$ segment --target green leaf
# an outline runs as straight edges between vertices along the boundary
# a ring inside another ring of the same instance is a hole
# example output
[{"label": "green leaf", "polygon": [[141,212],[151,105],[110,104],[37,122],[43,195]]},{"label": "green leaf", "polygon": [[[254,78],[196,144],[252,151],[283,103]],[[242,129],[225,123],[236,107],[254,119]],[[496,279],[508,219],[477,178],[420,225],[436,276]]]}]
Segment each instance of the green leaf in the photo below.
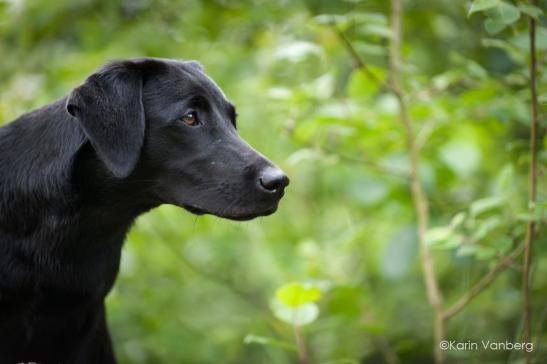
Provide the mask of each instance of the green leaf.
[{"label": "green leaf", "polygon": [[519,4],[518,7],[521,12],[526,14],[531,17],[537,19],[542,15],[543,15],[544,11],[540,8],[536,6],[525,4]]},{"label": "green leaf", "polygon": [[300,62],[310,56],[320,56],[322,52],[321,48],[316,44],[311,42],[301,41],[296,41],[284,44],[277,49],[274,54],[274,57],[279,60],[287,60],[294,63]]},{"label": "green leaf", "polygon": [[473,244],[465,244],[458,250],[457,255],[460,256],[474,256],[475,258],[483,260],[488,259],[495,257],[497,253],[495,249],[491,247],[487,247]]},{"label": "green leaf", "polygon": [[513,181],[515,177],[514,169],[512,165],[510,164],[506,164],[501,170],[496,178],[497,180],[497,188],[501,191],[505,192],[509,191],[513,183]]},{"label": "green leaf", "polygon": [[525,222],[534,221],[540,221],[544,219],[544,216],[542,216],[541,210],[537,209],[534,214],[529,212],[525,213],[520,213],[516,215],[516,219],[520,221],[527,221]]},{"label": "green leaf", "polygon": [[384,25],[376,24],[366,24],[366,25],[360,28],[359,27],[360,32],[366,35],[379,36],[377,37],[386,38],[391,38],[392,34],[391,30],[388,26]]},{"label": "green leaf", "polygon": [[[350,97],[354,98],[358,98],[371,96],[376,93],[379,89],[379,84],[365,73],[362,69],[356,69],[351,75],[348,84],[348,93]],[[385,71],[379,67],[370,66],[369,69],[381,83],[385,78]]]},{"label": "green leaf", "polygon": [[473,235],[472,240],[477,241],[481,240],[489,234],[500,226],[502,222],[498,216],[492,216],[479,223],[476,230]]},{"label": "green leaf", "polygon": [[527,53],[523,51],[513,44],[507,41],[501,39],[489,38],[485,38],[481,40],[481,44],[486,47],[498,48],[502,50],[508,54],[512,59],[520,64],[524,64]]},{"label": "green leaf", "polygon": [[296,346],[291,343],[286,342],[267,337],[251,334],[249,334],[244,337],[243,343],[248,344],[256,344],[277,347],[282,348],[289,351],[297,352]]},{"label": "green leaf", "polygon": [[462,224],[466,217],[466,213],[464,212],[460,212],[453,217],[450,223],[450,227],[451,229],[455,229],[459,227]]},{"label": "green leaf", "polygon": [[510,237],[506,236],[499,236],[501,237],[497,238],[493,241],[493,245],[496,250],[500,253],[503,254],[507,252],[511,249],[513,245],[513,241]]},{"label": "green leaf", "polygon": [[311,286],[305,286],[297,282],[293,282],[283,286],[276,291],[275,296],[278,300],[287,306],[293,308],[313,302],[317,301],[321,296],[321,291],[317,287]]},{"label": "green leaf", "polygon": [[297,307],[290,307],[285,304],[278,299],[274,299],[271,303],[271,308],[275,316],[280,320],[286,323],[293,325],[301,326],[309,324],[316,320],[319,314],[319,309],[315,303],[309,303],[301,305]]},{"label": "green leaf", "polygon": [[438,249],[442,249],[446,250],[455,248],[462,245],[465,241],[463,236],[454,234],[453,233],[446,241],[442,246],[438,247]]},{"label": "green leaf", "polygon": [[468,256],[473,255],[475,254],[477,250],[477,246],[472,244],[465,244],[458,249],[457,256]]},{"label": "green leaf", "polygon": [[476,145],[471,138],[465,139],[463,137],[459,137],[448,142],[439,149],[441,159],[458,177],[463,178],[470,176],[479,167],[482,158],[480,148]]},{"label": "green leaf", "polygon": [[498,208],[502,206],[505,200],[506,199],[502,197],[495,196],[489,197],[477,200],[472,203],[470,207],[470,212],[471,216],[475,217],[485,212]]},{"label": "green leaf", "polygon": [[477,259],[483,260],[490,259],[496,256],[497,254],[496,250],[492,247],[478,246],[474,254]]},{"label": "green leaf", "polygon": [[499,15],[499,18],[504,24],[509,25],[517,21],[520,17],[520,9],[515,6],[511,4],[505,2],[501,2],[499,6],[499,7],[496,8],[496,13],[500,14]]},{"label": "green leaf", "polygon": [[436,245],[445,241],[450,237],[452,233],[452,229],[449,227],[435,227],[437,228],[432,228],[428,230],[425,234],[424,238],[427,245],[431,246]]},{"label": "green leaf", "polygon": [[322,14],[315,17],[314,20],[319,24],[325,25],[344,24],[348,23],[348,17],[343,15],[327,14]]},{"label": "green leaf", "polygon": [[386,25],[388,24],[388,20],[386,16],[382,13],[373,13],[366,11],[368,12],[350,12],[353,23],[367,23],[382,24]]},{"label": "green leaf", "polygon": [[436,76],[432,78],[432,83],[435,88],[440,90],[444,90],[452,85],[462,81],[466,75],[463,71],[459,70],[450,70]]},{"label": "green leaf", "polygon": [[367,42],[361,41],[356,41],[354,44],[355,49],[360,53],[367,55],[374,56],[383,56],[387,54],[387,50],[385,46]]},{"label": "green leaf", "polygon": [[481,40],[481,44],[486,47],[489,47],[498,48],[508,53],[509,54],[517,52],[519,52],[519,49],[514,45],[505,40],[501,39],[489,38],[484,38],[482,39]]},{"label": "green leaf", "polygon": [[491,18],[487,18],[484,23],[484,26],[486,30],[490,35],[494,35],[502,31],[506,26],[506,24],[500,20]]},{"label": "green leaf", "polygon": [[499,0],[475,0],[471,5],[471,6],[468,12],[468,17],[472,15],[473,13],[483,11],[489,9],[490,9],[499,5]]},{"label": "green leaf", "polygon": [[547,50],[547,28],[543,27],[539,27],[536,31],[536,48],[539,50],[543,50],[543,51]]}]

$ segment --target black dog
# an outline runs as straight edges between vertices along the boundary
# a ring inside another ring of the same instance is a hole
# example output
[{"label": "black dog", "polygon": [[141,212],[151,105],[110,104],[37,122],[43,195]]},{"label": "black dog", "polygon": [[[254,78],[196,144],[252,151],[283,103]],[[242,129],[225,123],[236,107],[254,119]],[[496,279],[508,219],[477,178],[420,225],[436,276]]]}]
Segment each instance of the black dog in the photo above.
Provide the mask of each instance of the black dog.
[{"label": "black dog", "polygon": [[37,362],[43,364],[115,363],[105,318],[104,299],[114,283],[118,271],[121,249],[126,233],[137,216],[163,203],[177,205],[197,214],[208,213],[230,219],[243,220],[274,213],[289,181],[281,170],[238,137],[235,108],[197,63],[156,59],[135,59],[108,64],[93,74],[67,97],[22,116],[0,130],[0,363]]}]

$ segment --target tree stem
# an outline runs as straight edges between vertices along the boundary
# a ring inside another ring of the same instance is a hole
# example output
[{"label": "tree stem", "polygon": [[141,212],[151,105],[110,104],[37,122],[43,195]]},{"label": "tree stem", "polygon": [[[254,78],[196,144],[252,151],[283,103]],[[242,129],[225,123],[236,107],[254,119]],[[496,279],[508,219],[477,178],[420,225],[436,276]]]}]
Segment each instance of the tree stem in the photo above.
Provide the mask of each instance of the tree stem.
[{"label": "tree stem", "polygon": [[434,343],[435,363],[440,364],[444,362],[444,353],[439,346],[445,335],[443,308],[443,299],[435,276],[433,258],[425,240],[425,235],[428,228],[429,215],[427,198],[424,192],[420,181],[419,162],[419,152],[417,147],[412,123],[409,116],[407,102],[401,79],[401,69],[402,59],[400,51],[402,40],[402,11],[401,0],[391,0],[391,26],[392,36],[390,50],[390,65],[391,89],[397,98],[399,105],[399,113],[400,119],[405,129],[407,147],[409,155],[411,172],[410,176],[411,182],[411,189],[417,217],[421,264],[428,297],[430,303],[434,310]]},{"label": "tree stem", "polygon": [[[529,75],[530,81],[529,85],[531,93],[531,124],[529,145],[530,151],[529,180],[528,208],[530,219],[527,224],[524,252],[523,279],[523,286],[522,290],[523,300],[523,342],[531,342],[531,319],[532,311],[531,307],[530,286],[531,281],[530,272],[534,239],[535,225],[535,207],[537,192],[537,149],[536,140],[538,124],[538,104],[536,84],[536,72],[537,64],[535,38],[536,34],[535,30],[536,26],[534,18],[530,16],[528,19],[530,54],[531,59],[529,69]],[[532,357],[532,353],[524,351],[526,364],[531,363]],[[537,0],[532,0],[532,5],[537,6]]]},{"label": "tree stem", "polygon": [[305,344],[300,331],[300,327],[299,325],[295,323],[293,327],[298,354],[300,360],[302,364],[310,364],[310,362],[306,351]]}]

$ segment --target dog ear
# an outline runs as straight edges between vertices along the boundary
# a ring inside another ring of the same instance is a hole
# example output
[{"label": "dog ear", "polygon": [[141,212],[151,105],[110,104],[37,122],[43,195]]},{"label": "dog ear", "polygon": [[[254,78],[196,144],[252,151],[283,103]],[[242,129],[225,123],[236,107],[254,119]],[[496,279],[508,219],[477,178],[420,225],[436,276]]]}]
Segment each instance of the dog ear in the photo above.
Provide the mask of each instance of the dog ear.
[{"label": "dog ear", "polygon": [[87,78],[83,84],[72,91],[67,100],[66,107],[69,114],[78,119],[87,137],[90,141],[98,156],[109,170],[118,178],[125,178],[132,172],[138,161],[144,140],[145,124],[144,109],[142,99],[142,74],[136,65],[126,62],[117,62],[104,67]]}]

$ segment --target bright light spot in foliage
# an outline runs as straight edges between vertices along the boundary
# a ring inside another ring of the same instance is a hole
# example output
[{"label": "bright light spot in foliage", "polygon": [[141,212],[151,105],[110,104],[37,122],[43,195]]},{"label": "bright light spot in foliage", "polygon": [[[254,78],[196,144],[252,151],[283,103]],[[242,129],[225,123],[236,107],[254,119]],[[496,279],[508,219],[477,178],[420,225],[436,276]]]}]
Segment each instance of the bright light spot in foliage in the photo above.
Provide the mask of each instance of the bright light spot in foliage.
[{"label": "bright light spot in foliage", "polygon": [[318,300],[321,296],[321,291],[316,287],[309,285],[305,286],[299,283],[294,282],[283,286],[276,291],[275,297],[284,304],[289,307],[294,308],[302,305],[308,303],[314,302]]},{"label": "bright light spot in foliage", "polygon": [[294,325],[300,326],[312,323],[319,316],[319,309],[314,302],[320,299],[321,295],[321,291],[317,287],[310,285],[305,285],[295,282],[280,287],[276,292],[275,297],[272,301],[271,308],[277,318],[284,322]]}]

